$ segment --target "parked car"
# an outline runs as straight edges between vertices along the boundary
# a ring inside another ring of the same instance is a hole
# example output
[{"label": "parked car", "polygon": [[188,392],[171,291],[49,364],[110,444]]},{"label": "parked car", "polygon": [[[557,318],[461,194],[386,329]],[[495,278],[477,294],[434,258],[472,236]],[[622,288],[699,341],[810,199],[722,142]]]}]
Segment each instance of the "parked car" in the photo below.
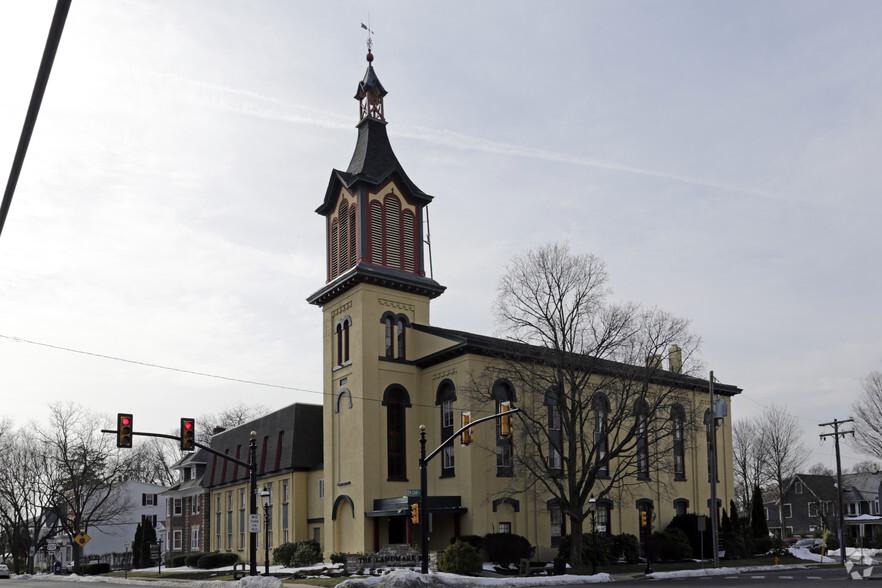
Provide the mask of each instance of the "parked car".
[{"label": "parked car", "polygon": [[823,547],[823,543],[822,539],[818,538],[803,538],[796,542],[792,547],[796,548],[800,548],[807,549],[813,553],[820,553]]},{"label": "parked car", "polygon": [[0,577],[5,578],[10,578],[10,574],[8,566],[3,564],[0,564]]},{"label": "parked car", "polygon": [[783,539],[783,543],[785,548],[788,548],[794,546],[794,544],[798,542],[801,539],[793,537],[795,538],[787,538]]}]

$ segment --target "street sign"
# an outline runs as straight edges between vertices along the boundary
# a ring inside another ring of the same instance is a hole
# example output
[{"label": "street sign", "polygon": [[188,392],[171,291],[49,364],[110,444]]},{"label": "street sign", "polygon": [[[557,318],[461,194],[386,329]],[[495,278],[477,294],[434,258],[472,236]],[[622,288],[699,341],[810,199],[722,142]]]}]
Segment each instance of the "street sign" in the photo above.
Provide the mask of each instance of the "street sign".
[{"label": "street sign", "polygon": [[421,495],[421,490],[419,489],[407,489],[406,492],[406,496],[409,497],[420,497]]},{"label": "street sign", "polygon": [[91,539],[85,532],[80,532],[74,537],[74,541],[82,547],[86,545]]},{"label": "street sign", "polygon": [[57,548],[57,543],[54,541],[47,541],[46,546],[47,551],[51,553],[55,552]]},{"label": "street sign", "polygon": [[261,528],[260,518],[260,514],[249,514],[248,521],[248,533],[259,533]]}]

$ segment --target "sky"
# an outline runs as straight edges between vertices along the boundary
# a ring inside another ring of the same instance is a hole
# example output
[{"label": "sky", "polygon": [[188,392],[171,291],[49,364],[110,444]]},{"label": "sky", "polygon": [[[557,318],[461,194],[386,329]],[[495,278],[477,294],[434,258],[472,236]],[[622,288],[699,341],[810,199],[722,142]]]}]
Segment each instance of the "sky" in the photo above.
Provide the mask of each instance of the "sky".
[{"label": "sky", "polygon": [[[358,103],[353,97],[366,68],[365,23],[373,30],[374,67],[387,91],[385,110],[391,144],[411,180],[435,198],[429,209],[433,277],[448,289],[432,303],[432,325],[486,334],[497,332],[491,312],[497,282],[512,256],[547,242],[566,241],[575,253],[594,253],[606,262],[614,299],[656,306],[688,319],[702,341],[702,360],[720,381],[743,388],[731,407],[734,421],[756,417],[769,405],[782,404],[800,419],[812,462],[835,467],[832,441],[819,445],[820,423],[849,417],[863,377],[882,368],[881,232],[882,146],[882,4],[871,1],[631,1],[341,2],[121,0],[74,0],[0,245],[0,381],[2,412],[21,424],[46,421],[50,403],[72,401],[101,414],[134,413],[135,430],[173,431],[180,417],[194,417],[244,401],[276,409],[294,402],[321,402],[321,311],[304,300],[325,283],[324,219],[316,214],[333,168],[346,169],[355,146]],[[0,4],[0,172],[10,170],[55,5],[49,0],[9,0]],[[844,464],[868,459],[845,445]]]}]

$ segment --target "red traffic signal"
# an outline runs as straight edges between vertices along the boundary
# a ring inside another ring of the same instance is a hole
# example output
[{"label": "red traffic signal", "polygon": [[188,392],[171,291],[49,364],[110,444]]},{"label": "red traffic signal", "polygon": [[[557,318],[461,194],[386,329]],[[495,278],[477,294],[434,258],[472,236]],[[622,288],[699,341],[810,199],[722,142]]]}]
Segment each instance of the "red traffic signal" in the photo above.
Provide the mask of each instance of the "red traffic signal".
[{"label": "red traffic signal", "polygon": [[117,447],[122,448],[132,448],[132,430],[133,418],[131,414],[118,413],[117,418]]},{"label": "red traffic signal", "polygon": [[190,418],[181,418],[180,423],[180,435],[181,449],[184,451],[191,451],[195,449],[195,420]]}]

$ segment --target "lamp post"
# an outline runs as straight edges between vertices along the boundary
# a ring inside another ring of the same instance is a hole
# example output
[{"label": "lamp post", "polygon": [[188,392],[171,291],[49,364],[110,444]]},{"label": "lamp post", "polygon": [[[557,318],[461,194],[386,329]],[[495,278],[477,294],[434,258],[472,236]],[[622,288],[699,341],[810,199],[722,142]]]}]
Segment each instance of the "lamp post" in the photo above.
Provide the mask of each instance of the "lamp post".
[{"label": "lamp post", "polygon": [[264,512],[264,529],[265,535],[264,539],[265,547],[265,575],[269,575],[269,524],[270,500],[271,494],[265,485],[260,494]]},{"label": "lamp post", "polygon": [[597,545],[596,522],[596,501],[592,494],[589,500],[589,505],[590,519],[592,530],[592,575],[597,575]]}]

